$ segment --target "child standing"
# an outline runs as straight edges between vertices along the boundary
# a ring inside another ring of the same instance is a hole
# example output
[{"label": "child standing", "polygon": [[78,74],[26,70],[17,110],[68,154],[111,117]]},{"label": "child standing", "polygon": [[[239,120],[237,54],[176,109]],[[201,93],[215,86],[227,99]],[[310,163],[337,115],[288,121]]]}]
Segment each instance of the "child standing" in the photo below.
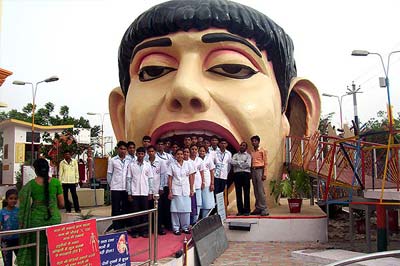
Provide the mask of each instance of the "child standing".
[{"label": "child standing", "polygon": [[[6,199],[3,205],[3,209],[0,212],[0,225],[2,231],[15,230],[19,228],[18,219],[18,213],[19,209],[16,206],[18,198],[18,193],[16,189],[9,189],[6,193]],[[18,234],[13,235],[8,235],[1,238],[1,247],[4,248],[16,246],[18,245]],[[7,251],[2,251],[3,259],[5,266],[13,266],[12,260],[13,262],[12,249]],[[15,255],[17,255],[17,250],[14,250]]]}]

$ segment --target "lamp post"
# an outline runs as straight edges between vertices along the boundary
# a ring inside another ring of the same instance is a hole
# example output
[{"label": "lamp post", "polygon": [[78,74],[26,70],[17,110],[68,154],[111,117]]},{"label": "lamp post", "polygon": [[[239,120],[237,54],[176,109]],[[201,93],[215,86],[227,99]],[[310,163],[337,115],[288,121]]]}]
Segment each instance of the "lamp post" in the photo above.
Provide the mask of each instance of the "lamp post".
[{"label": "lamp post", "polygon": [[396,53],[400,53],[400,50],[390,52],[388,56],[386,68],[383,59],[381,55],[381,54],[375,52],[371,52],[364,50],[353,50],[351,54],[353,56],[362,56],[375,55],[379,56],[383,69],[385,77],[385,85],[387,89],[388,106],[388,110],[389,128],[391,132],[393,128],[392,116],[391,103],[390,96],[389,75],[389,67],[391,55]]},{"label": "lamp post", "polygon": [[339,97],[340,96],[324,93],[323,92],[322,96],[329,97],[333,97],[338,99],[339,106],[340,110],[340,128],[343,129],[342,112],[342,101],[343,97],[349,95],[347,94],[342,95]]},{"label": "lamp post", "polygon": [[[380,203],[382,203],[383,199],[385,184],[385,180],[387,173],[388,163],[388,159],[390,155],[390,149],[393,137],[393,128],[392,113],[390,96],[389,75],[389,68],[391,55],[395,53],[400,53],[400,51],[393,51],[389,53],[386,68],[381,54],[375,52],[371,52],[364,50],[353,50],[351,54],[353,56],[367,56],[370,54],[379,56],[383,69],[385,77],[385,81],[382,87],[386,86],[387,90],[388,106],[389,134],[389,138],[388,142],[386,155],[385,166],[383,176],[381,195],[380,199]],[[386,210],[382,204],[378,204],[376,207],[377,219],[377,251],[387,251],[387,239],[386,216]]]},{"label": "lamp post", "polygon": [[87,115],[99,115],[101,120],[101,143],[102,157],[104,157],[104,119],[105,115],[109,115],[109,113],[101,113],[87,112]]},{"label": "lamp post", "polygon": [[48,78],[38,82],[35,85],[31,82],[17,81],[19,80],[13,81],[14,86],[15,85],[23,85],[30,84],[32,88],[32,114],[31,133],[32,133],[31,140],[31,165],[33,165],[34,157],[34,130],[35,108],[36,108],[35,104],[35,100],[37,92],[38,84],[45,82],[47,83],[57,81],[60,79],[56,76],[52,76]]}]

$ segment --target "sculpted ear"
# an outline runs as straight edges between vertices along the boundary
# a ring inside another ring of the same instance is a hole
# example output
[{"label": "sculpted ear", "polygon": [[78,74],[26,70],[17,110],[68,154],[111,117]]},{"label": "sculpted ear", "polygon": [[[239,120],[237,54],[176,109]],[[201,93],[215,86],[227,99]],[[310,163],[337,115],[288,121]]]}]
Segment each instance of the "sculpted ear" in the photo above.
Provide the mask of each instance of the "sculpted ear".
[{"label": "sculpted ear", "polygon": [[112,126],[117,140],[124,140],[126,139],[125,128],[125,97],[120,87],[115,87],[111,92],[109,96],[109,110]]},{"label": "sculpted ear", "polygon": [[310,81],[306,79],[302,78],[294,78],[290,84],[289,93],[289,97],[286,111],[285,113],[288,119],[290,126],[290,135],[295,136],[309,136],[318,130],[318,126],[320,117],[321,102],[318,90],[314,84]]}]

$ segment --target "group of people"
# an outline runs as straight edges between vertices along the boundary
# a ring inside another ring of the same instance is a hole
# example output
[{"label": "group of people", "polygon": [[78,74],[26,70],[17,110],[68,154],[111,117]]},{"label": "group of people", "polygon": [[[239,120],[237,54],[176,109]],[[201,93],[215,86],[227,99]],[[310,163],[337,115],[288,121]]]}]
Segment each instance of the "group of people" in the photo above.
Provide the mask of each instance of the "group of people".
[{"label": "group of people", "polygon": [[[80,209],[76,189],[79,180],[78,167],[77,161],[71,157],[71,152],[66,150],[63,154],[65,158],[60,162],[59,169],[59,178],[54,178],[47,159],[41,158],[36,160],[33,165],[35,171],[36,177],[28,182],[19,192],[15,189],[11,189],[6,192],[6,197],[3,204],[3,208],[0,212],[0,224],[2,230],[12,230],[59,224],[61,220],[60,208],[64,208],[65,203],[66,212],[71,212],[71,205],[68,198],[68,191],[70,191],[72,196],[75,212],[79,213]],[[45,265],[47,240],[44,232],[41,232],[40,239],[40,254],[36,254],[36,248],[34,247],[20,249],[14,252],[17,256],[18,260],[18,265],[34,265],[36,262],[36,257],[40,256],[40,265]],[[1,244],[3,248],[32,243],[36,241],[34,234],[9,235],[1,238]],[[5,266],[13,265],[12,255],[13,251],[3,251],[3,260]],[[19,197],[19,208],[16,206]]]},{"label": "group of people", "polygon": [[[152,141],[150,136],[143,136],[142,141],[142,146],[136,149],[134,141],[118,141],[117,146],[117,155],[108,161],[107,178],[111,193],[112,216],[147,210],[154,206],[153,195],[159,195],[159,215],[158,226],[159,234],[164,235],[167,229],[173,230],[173,234],[190,233],[190,226],[208,214],[215,206],[215,195],[225,191],[230,170],[233,167],[237,199],[238,215],[268,215],[265,194],[262,183],[266,178],[267,154],[265,150],[259,148],[260,139],[257,135],[251,138],[254,150],[249,155],[246,142],[241,143],[239,152],[233,156],[227,149],[228,142],[224,139],[213,135],[210,139],[193,135],[184,136],[183,143],[172,142],[168,139],[158,139],[155,146],[151,145]],[[130,228],[129,233],[134,237],[148,237],[147,223],[147,215],[137,218],[114,221],[113,226],[116,230],[126,227]],[[250,213],[250,174],[253,183],[256,200],[256,205],[254,211]],[[242,200],[242,190],[244,195]]]},{"label": "group of people", "polygon": [[[61,216],[60,209],[64,207],[63,189],[60,180],[49,176],[49,165],[46,159],[40,158],[33,163],[36,177],[28,182],[19,192],[15,189],[11,189],[6,192],[6,198],[3,205],[3,209],[0,212],[0,221],[2,230],[13,230],[53,225],[61,223]],[[17,261],[18,265],[25,265],[27,266],[36,265],[36,258],[39,257],[39,265],[46,265],[46,258],[47,240],[44,230],[40,234],[40,239],[39,254],[37,254],[37,248],[34,246],[22,248],[13,251],[17,256]],[[3,248],[30,244],[36,242],[36,233],[27,233],[19,235],[15,234],[1,237],[1,244]],[[11,250],[6,251],[2,251],[4,266],[9,266],[13,265],[12,252]],[[16,206],[19,198],[19,208]]]}]

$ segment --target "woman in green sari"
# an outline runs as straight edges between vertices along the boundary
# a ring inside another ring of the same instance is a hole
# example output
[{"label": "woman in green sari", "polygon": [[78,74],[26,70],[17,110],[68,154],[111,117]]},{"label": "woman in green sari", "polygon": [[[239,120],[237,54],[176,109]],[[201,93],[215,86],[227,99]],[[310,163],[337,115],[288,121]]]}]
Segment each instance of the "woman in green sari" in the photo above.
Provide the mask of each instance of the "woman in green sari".
[{"label": "woman in green sari", "polygon": [[[19,193],[20,205],[19,220],[20,228],[29,228],[52,225],[59,224],[61,223],[61,215],[59,208],[63,207],[64,203],[61,184],[58,179],[53,178],[49,178],[49,167],[48,162],[44,159],[37,159],[33,164],[37,177],[26,184]],[[44,231],[42,231],[40,235],[40,254],[36,254],[36,247],[23,248],[18,252],[17,261],[19,266],[32,266],[36,265],[36,256],[38,255],[40,259],[40,265],[46,265],[46,259],[47,239]],[[36,234],[34,233],[20,235],[20,245],[36,242]]]}]

